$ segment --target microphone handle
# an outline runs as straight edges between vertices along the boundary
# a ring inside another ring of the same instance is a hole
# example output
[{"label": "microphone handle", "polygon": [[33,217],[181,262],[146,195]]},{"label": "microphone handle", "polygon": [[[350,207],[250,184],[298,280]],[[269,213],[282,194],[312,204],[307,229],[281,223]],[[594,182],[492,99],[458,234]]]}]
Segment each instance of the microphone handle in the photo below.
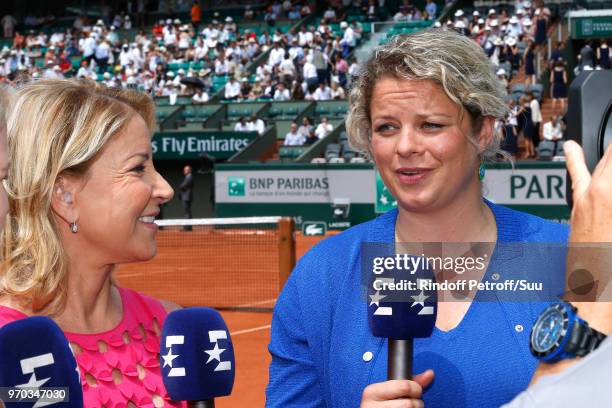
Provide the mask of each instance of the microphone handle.
[{"label": "microphone handle", "polygon": [[208,400],[198,401],[190,401],[187,405],[191,408],[213,408],[215,407],[214,398],[212,398]]},{"label": "microphone handle", "polygon": [[387,380],[412,380],[413,349],[413,339],[402,340],[388,339],[388,361]]}]

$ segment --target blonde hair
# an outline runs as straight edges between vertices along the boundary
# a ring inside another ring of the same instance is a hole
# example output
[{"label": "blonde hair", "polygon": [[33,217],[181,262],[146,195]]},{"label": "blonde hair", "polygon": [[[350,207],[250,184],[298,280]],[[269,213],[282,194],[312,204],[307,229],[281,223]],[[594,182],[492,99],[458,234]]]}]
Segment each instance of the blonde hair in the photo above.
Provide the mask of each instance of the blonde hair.
[{"label": "blonde hair", "polygon": [[109,140],[123,129],[134,115],[141,115],[152,133],[155,119],[153,100],[148,95],[118,88],[110,88],[88,81],[46,79],[31,82],[18,89],[14,95],[7,122],[7,132],[10,162],[6,185],[9,198],[9,216],[3,234],[5,266],[0,281],[0,295],[15,296],[25,307],[29,307],[35,313],[44,310],[47,315],[61,311],[65,303],[68,274],[67,256],[60,240],[60,234],[51,205],[53,188],[58,179],[64,175],[85,177],[89,168]]},{"label": "blonde hair", "polygon": [[[401,79],[416,80],[425,79],[432,80],[441,86],[448,97],[471,116],[474,130],[479,130],[485,117],[489,116],[498,119],[504,119],[508,110],[504,99],[506,92],[494,73],[494,69],[481,48],[473,40],[452,30],[440,29],[428,29],[412,34],[394,36],[389,43],[379,46],[362,69],[349,93],[349,110],[346,121],[346,126],[351,144],[356,149],[371,155],[371,129],[370,106],[373,89],[377,81],[384,76],[391,76]],[[503,155],[500,149],[501,137],[494,132],[492,140],[481,154],[481,159],[486,160],[494,159],[498,153]],[[477,141],[467,137],[472,144],[477,145]]]},{"label": "blonde hair", "polygon": [[6,127],[6,115],[7,109],[10,103],[10,95],[9,91],[5,88],[0,86],[0,129]]}]

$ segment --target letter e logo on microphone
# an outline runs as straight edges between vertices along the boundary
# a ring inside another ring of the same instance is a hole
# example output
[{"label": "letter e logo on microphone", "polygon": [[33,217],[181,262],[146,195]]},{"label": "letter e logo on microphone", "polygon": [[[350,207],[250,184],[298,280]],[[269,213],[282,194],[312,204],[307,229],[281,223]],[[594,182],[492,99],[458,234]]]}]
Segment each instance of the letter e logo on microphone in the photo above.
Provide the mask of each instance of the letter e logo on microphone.
[{"label": "letter e logo on microphone", "polygon": [[176,354],[172,354],[172,345],[184,345],[184,336],[180,335],[172,335],[166,337],[166,345],[165,345],[168,350],[167,354],[163,355],[162,354],[163,364],[162,368],[168,366],[171,368],[168,374],[168,377],[184,377],[186,374],[184,367],[173,367],[173,360],[180,355]]},{"label": "letter e logo on microphone", "polygon": [[[34,370],[41,367],[52,365],[54,364],[53,354],[49,353],[20,360],[21,369],[23,374],[26,375],[31,374],[30,380],[26,383],[16,385],[17,388],[33,388],[37,389],[50,380],[50,377],[39,380],[36,379],[36,374]],[[54,404],[54,402],[43,402],[37,401],[32,408],[36,408]]]},{"label": "letter e logo on microphone", "polygon": [[213,331],[209,331],[209,338],[211,343],[215,343],[213,349],[209,350],[204,350],[209,356],[208,361],[207,359],[206,364],[210,363],[212,360],[216,360],[219,362],[214,371],[229,371],[232,369],[231,365],[231,361],[221,361],[221,353],[227,349],[219,348],[218,340],[227,340],[227,332],[224,330],[215,330]]}]

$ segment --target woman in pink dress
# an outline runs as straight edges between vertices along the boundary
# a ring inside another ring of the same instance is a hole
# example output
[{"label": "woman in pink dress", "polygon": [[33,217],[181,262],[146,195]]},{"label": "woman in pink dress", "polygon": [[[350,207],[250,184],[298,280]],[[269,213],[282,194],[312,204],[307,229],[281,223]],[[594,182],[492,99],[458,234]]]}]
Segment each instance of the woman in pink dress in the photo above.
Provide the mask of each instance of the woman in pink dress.
[{"label": "woman in pink dress", "polygon": [[158,358],[160,329],[168,311],[178,307],[117,286],[111,275],[117,264],[150,260],[156,254],[156,228],[154,221],[161,205],[172,198],[173,190],[153,167],[151,141],[155,117],[153,100],[144,94],[71,80],[40,80],[25,85],[12,96],[7,121],[7,132],[10,162],[5,184],[9,198],[9,215],[3,233],[4,267],[0,273],[0,325],[32,315],[49,315],[62,328],[74,350],[80,371],[86,407],[146,407],[183,406],[168,399],[161,377]]}]

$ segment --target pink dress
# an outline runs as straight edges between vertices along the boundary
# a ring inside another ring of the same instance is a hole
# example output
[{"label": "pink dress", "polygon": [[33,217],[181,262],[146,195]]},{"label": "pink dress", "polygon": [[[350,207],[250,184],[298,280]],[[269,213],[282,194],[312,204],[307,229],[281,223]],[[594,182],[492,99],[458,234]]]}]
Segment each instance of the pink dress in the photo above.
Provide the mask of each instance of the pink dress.
[{"label": "pink dress", "polygon": [[[138,407],[186,407],[185,402],[173,402],[169,400],[160,374],[159,357],[160,330],[167,314],[160,302],[137,292],[124,288],[119,288],[123,305],[123,319],[114,329],[96,334],[87,334],[65,333],[73,348],[80,371],[84,395],[84,406],[88,408],[92,407],[121,408],[128,407],[129,402]],[[0,327],[10,322],[28,317],[21,312],[0,305]]]}]

